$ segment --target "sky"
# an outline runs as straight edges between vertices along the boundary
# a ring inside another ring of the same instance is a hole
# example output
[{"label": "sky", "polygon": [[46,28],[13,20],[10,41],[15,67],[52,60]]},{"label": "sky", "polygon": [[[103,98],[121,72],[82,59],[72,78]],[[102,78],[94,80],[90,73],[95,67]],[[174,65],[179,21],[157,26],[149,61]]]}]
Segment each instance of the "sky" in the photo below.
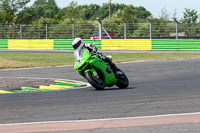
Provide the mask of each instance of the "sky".
[{"label": "sky", "polygon": [[[191,9],[195,9],[200,15],[200,7],[199,9],[200,4],[200,0],[111,0],[112,3],[121,3],[129,5],[131,4],[136,7],[141,6],[145,7],[147,10],[151,12],[154,17],[160,17],[161,15],[161,11],[164,7],[167,11],[167,15],[168,13],[170,17],[173,17],[173,15],[176,9],[177,16],[176,14],[176,18],[179,19],[183,18],[183,13],[185,10],[185,8]],[[79,5],[88,4],[96,4],[101,5],[108,2],[108,0],[75,0],[77,1]],[[72,0],[54,0],[58,3],[56,4],[61,8],[68,6],[69,4]],[[36,0],[30,0],[32,1],[28,4],[30,5],[34,3],[33,2]]]}]

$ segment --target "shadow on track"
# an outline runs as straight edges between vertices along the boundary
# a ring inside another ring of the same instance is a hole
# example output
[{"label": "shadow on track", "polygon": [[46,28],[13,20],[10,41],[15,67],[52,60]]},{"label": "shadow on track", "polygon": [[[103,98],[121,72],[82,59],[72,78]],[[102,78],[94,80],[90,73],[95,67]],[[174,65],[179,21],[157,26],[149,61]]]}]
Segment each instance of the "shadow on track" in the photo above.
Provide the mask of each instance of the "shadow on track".
[{"label": "shadow on track", "polygon": [[132,87],[124,88],[113,87],[115,88],[106,88],[103,90],[99,90],[93,89],[96,91],[106,91],[119,90],[124,90],[135,89],[135,86]]}]

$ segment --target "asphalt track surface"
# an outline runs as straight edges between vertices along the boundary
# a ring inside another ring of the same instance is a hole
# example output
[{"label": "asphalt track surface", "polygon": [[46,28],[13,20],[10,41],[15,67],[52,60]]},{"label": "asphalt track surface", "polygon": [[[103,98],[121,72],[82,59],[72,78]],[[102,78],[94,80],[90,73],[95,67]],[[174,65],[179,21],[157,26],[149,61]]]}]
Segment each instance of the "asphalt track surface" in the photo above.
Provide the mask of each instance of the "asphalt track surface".
[{"label": "asphalt track surface", "polygon": [[[117,64],[127,75],[130,81],[129,89],[119,89],[115,86],[111,88],[107,88],[103,91],[97,91],[92,87],[80,89],[72,90],[30,93],[10,94],[0,94],[0,124],[2,124],[36,122],[53,121],[86,120],[95,119],[118,118],[132,117],[149,116],[171,114],[175,114],[200,112],[200,58],[189,59],[167,60],[121,63]],[[0,71],[0,77],[30,77],[68,79],[86,82],[86,80],[81,77],[73,70],[73,66],[65,66],[61,67],[56,67],[38,68],[14,70],[6,70]],[[102,132],[108,133],[112,132],[119,133],[123,132],[126,133],[134,132],[141,133],[152,132],[156,133],[191,132],[200,132],[200,123],[186,123],[182,124],[174,124],[150,126],[115,128],[78,131],[69,131],[70,133],[89,132],[99,133]]]}]

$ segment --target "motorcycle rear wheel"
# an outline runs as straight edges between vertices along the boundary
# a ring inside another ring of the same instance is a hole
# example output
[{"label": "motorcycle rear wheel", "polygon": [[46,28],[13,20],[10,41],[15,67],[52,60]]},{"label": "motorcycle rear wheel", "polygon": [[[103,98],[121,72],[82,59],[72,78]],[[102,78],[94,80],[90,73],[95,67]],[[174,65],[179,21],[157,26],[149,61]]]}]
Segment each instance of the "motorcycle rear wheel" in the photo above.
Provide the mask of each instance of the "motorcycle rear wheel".
[{"label": "motorcycle rear wheel", "polygon": [[129,83],[129,81],[126,75],[121,71],[123,74],[116,78],[119,80],[117,81],[116,86],[117,86],[122,89],[124,89],[128,87]]},{"label": "motorcycle rear wheel", "polygon": [[89,83],[97,90],[104,90],[105,86],[102,78],[97,72],[97,76],[95,76],[91,73],[93,72],[87,71],[89,72],[85,72],[85,76]]}]

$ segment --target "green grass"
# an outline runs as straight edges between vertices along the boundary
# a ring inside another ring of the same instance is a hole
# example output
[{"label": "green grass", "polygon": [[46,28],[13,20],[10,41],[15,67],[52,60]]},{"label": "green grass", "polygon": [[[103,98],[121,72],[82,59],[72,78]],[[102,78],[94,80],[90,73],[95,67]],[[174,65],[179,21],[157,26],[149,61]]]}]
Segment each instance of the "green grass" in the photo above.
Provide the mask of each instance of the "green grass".
[{"label": "green grass", "polygon": [[[74,65],[74,58],[73,53],[39,53],[19,52],[1,52],[0,55],[0,69],[15,68],[37,67],[50,66],[70,65]],[[112,55],[113,57],[113,61],[115,62],[130,61],[149,60],[153,60],[170,59],[187,58],[200,57],[200,53],[105,53],[105,55]]]},{"label": "green grass", "polygon": [[113,56],[113,58],[114,62],[131,61],[149,60],[157,60],[168,59],[166,60],[172,59],[189,58],[200,57],[200,53],[111,53],[109,54]]}]

